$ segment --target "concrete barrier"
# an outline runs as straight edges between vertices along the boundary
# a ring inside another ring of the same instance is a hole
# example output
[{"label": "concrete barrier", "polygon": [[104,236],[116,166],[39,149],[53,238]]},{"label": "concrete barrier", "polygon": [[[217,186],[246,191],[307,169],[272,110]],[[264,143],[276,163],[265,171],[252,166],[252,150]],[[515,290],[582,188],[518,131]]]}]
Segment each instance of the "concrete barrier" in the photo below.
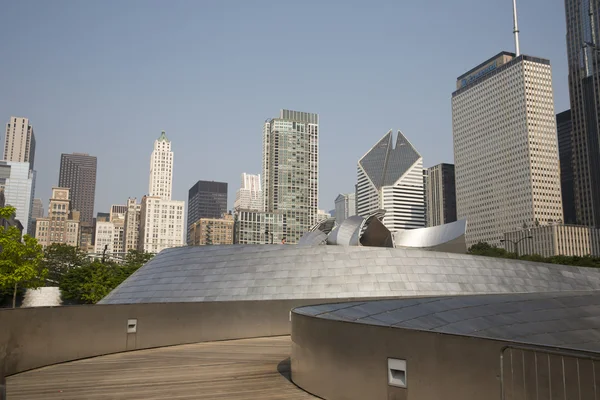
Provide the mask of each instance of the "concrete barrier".
[{"label": "concrete barrier", "polygon": [[53,364],[112,353],[166,346],[209,341],[285,335],[290,334],[289,314],[291,309],[297,306],[327,302],[322,299],[312,300],[235,301],[225,302],[171,303],[45,307],[0,310],[0,386],[4,377],[24,371]]}]

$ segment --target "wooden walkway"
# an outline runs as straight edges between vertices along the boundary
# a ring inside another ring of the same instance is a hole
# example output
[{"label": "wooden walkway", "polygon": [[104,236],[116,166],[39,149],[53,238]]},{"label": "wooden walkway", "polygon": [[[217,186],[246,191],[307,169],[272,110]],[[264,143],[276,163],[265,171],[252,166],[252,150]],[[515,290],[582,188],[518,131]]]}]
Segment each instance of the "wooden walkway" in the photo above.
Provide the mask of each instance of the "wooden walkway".
[{"label": "wooden walkway", "polygon": [[226,399],[301,400],[316,399],[288,381],[289,369],[290,339],[285,337],[251,339],[193,344],[109,355],[51,366],[7,377],[7,400],[42,400],[121,399],[209,399],[213,400]]}]

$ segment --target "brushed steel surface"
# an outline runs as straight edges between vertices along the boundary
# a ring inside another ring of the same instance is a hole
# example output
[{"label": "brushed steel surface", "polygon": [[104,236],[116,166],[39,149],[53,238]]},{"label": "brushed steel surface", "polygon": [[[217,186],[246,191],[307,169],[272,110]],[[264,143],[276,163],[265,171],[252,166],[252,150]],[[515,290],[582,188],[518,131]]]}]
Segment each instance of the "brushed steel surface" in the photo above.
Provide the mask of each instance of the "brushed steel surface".
[{"label": "brushed steel surface", "polygon": [[125,281],[99,303],[108,304],[232,301],[288,299],[327,299],[368,298],[502,293],[547,292],[600,289],[600,270],[596,269],[458,254],[409,249],[347,246],[239,245],[220,245],[176,248],[164,250]]}]

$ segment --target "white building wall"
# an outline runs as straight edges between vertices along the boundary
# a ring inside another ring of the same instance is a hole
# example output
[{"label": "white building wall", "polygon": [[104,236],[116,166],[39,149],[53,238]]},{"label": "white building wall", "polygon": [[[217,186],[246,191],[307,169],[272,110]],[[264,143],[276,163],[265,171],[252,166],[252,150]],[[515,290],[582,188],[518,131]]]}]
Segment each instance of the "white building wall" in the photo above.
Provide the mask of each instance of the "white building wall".
[{"label": "white building wall", "polygon": [[167,248],[183,246],[184,225],[183,221],[184,201],[169,200],[165,200],[158,197],[147,197],[142,198],[141,213],[140,233],[138,249],[146,252],[157,253]]},{"label": "white building wall", "polygon": [[422,158],[421,158],[392,186],[383,186],[381,190],[382,194],[380,198],[381,208],[387,211],[383,220],[384,225],[392,232],[404,229],[413,229],[425,227],[425,206],[423,182],[423,169]]},{"label": "white building wall", "polygon": [[106,251],[107,254],[113,254],[115,250],[114,249],[114,242],[115,228],[113,223],[108,221],[100,221],[96,222],[95,243],[95,253],[103,253],[105,249],[105,246],[107,246]]},{"label": "white building wall", "polygon": [[468,247],[480,241],[499,245],[504,232],[517,230],[525,223],[530,227],[536,222],[557,221],[563,219],[561,197],[556,126],[550,65],[539,62],[518,60],[502,70],[494,72],[487,79],[455,92],[452,100],[457,210],[457,218],[468,220],[467,242]]},{"label": "white building wall", "polygon": [[356,194],[356,214],[362,216],[366,216],[380,208],[380,194],[376,187],[373,185],[360,165],[358,165],[357,172],[358,176]]},{"label": "white building wall", "polygon": [[243,173],[241,179],[241,186],[236,193],[236,199],[234,205],[234,210],[238,211],[242,209],[247,210],[262,211],[264,208],[260,174],[254,175]]}]

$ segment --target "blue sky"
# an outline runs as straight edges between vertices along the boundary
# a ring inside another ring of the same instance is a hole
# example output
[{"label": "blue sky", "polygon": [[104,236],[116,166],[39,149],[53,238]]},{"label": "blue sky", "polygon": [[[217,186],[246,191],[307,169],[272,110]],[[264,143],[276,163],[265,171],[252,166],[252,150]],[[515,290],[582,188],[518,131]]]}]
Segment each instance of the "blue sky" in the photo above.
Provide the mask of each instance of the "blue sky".
[{"label": "blue sky", "polygon": [[[60,153],[86,152],[99,157],[95,212],[108,210],[111,204],[124,204],[129,196],[140,199],[148,190],[149,161],[154,139],[165,129],[175,151],[174,199],[187,200],[187,190],[199,179],[229,182],[229,205],[231,209],[242,172],[260,173],[263,120],[277,116],[281,108],[320,113],[320,182],[319,207],[330,211],[337,193],[354,191],[357,160],[390,129],[400,129],[424,156],[424,166],[453,161],[451,113],[450,101],[456,77],[502,50],[514,51],[511,0],[354,1],[348,0],[263,1],[259,0],[169,1],[138,0],[68,1],[21,0],[0,2],[0,55],[0,122],[5,124],[11,115],[30,117],[37,137],[36,168],[38,172],[36,196],[42,198],[46,209],[52,185],[57,185]],[[518,0],[522,53],[551,59],[556,112],[569,108],[563,0]]]}]

